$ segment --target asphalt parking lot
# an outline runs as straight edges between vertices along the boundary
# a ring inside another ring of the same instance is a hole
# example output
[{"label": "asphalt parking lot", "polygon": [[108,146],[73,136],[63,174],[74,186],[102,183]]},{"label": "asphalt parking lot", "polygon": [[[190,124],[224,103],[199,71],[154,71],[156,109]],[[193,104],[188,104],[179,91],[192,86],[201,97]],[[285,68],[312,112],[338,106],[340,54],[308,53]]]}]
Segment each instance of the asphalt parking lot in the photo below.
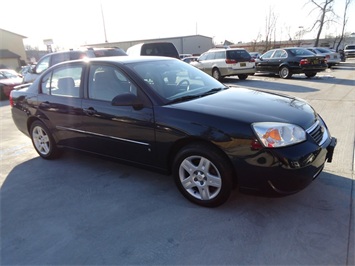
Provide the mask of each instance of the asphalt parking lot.
[{"label": "asphalt parking lot", "polygon": [[319,112],[338,141],[332,164],[327,164],[322,174],[306,189],[294,195],[278,198],[271,198],[245,194],[235,191],[227,203],[217,208],[210,209],[200,207],[189,202],[178,192],[171,177],[80,153],[66,152],[59,160],[49,161],[41,159],[34,150],[30,140],[16,129],[11,118],[11,111],[8,101],[0,102],[1,170],[0,174],[1,192],[1,244],[0,265],[355,265],[354,222],[354,197],[355,91],[355,59],[318,74],[315,78],[308,79],[303,75],[295,75],[292,79],[284,80],[277,77],[257,74],[244,81],[233,78],[226,78],[225,83],[273,92],[289,94],[305,99]]}]

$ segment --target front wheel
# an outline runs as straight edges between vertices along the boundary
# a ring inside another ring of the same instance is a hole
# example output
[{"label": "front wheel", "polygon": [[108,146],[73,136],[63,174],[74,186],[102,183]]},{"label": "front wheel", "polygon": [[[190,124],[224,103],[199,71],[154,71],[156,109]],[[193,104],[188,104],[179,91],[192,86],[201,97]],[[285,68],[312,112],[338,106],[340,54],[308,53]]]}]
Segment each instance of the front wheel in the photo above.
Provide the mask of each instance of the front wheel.
[{"label": "front wheel", "polygon": [[233,187],[233,170],[226,158],[219,150],[200,144],[192,144],[182,149],[177,155],[174,161],[173,168],[173,174],[176,185],[185,198],[198,205],[206,207],[216,207],[226,202],[230,195]]},{"label": "front wheel", "polygon": [[292,75],[288,67],[284,66],[280,68],[279,72],[279,76],[284,79],[292,78],[291,77]]},{"label": "front wheel", "polygon": [[54,140],[46,126],[41,122],[40,121],[36,121],[31,125],[30,134],[30,135],[33,145],[37,152],[42,158],[47,159],[53,159],[57,157],[58,155],[58,150]]}]

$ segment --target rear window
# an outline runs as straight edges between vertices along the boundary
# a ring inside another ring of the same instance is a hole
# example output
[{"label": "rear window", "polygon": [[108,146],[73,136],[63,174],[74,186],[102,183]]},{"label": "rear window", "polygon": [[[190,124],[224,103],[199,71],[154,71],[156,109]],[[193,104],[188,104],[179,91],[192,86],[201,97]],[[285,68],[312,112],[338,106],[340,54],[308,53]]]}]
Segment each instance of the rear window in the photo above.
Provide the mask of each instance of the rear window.
[{"label": "rear window", "polygon": [[349,50],[350,49],[355,49],[355,45],[348,45],[350,46],[346,46],[345,49]]},{"label": "rear window", "polygon": [[310,51],[306,49],[303,49],[299,48],[301,49],[294,48],[296,49],[291,49],[289,50],[291,54],[293,54],[295,56],[299,56],[310,55],[315,56],[313,55],[315,54]]},{"label": "rear window", "polygon": [[227,50],[227,58],[229,59],[233,59],[239,61],[247,61],[251,60],[251,57],[249,53],[245,50]]},{"label": "rear window", "polygon": [[172,43],[151,43],[153,44],[147,43],[142,46],[141,55],[159,56],[163,56],[172,57],[180,59],[179,55],[175,47]]}]

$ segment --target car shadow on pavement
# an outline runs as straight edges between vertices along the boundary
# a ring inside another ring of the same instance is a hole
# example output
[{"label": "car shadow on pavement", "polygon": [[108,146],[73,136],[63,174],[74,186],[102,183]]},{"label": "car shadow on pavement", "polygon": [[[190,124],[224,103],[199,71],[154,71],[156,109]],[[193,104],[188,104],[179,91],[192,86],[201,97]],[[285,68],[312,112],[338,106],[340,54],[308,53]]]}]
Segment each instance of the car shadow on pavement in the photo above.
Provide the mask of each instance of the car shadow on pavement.
[{"label": "car shadow on pavement", "polygon": [[65,157],[52,161],[44,160],[38,157],[24,162],[14,167],[8,175],[1,188],[1,255],[3,264],[30,264],[34,265],[65,264],[159,264],[204,265],[249,264],[345,265],[353,255],[353,249],[349,249],[352,180],[340,175],[324,172],[308,187],[299,193],[285,197],[273,198],[245,194],[235,191],[228,202],[217,208],[204,208],[193,204],[184,199],[177,190],[171,177],[80,153],[65,152]]}]

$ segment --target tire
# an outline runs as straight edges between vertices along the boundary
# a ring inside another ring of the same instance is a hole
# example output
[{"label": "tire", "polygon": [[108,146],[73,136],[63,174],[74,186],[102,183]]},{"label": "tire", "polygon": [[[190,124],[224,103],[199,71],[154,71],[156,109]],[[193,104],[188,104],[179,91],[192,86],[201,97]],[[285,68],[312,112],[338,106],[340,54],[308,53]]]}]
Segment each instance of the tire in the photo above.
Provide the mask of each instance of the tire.
[{"label": "tire", "polygon": [[4,89],[1,85],[0,87],[0,100],[4,100],[8,98],[7,97],[5,94]]},{"label": "tire", "polygon": [[247,74],[241,74],[237,76],[239,77],[238,78],[241,80],[246,80],[248,76]]},{"label": "tire", "polygon": [[317,73],[316,72],[312,72],[310,73],[305,73],[305,74],[307,78],[311,78],[315,76],[316,76]]},{"label": "tire", "polygon": [[213,77],[217,80],[221,80],[222,78],[220,72],[218,68],[214,68],[212,71],[212,77]]},{"label": "tire", "polygon": [[37,152],[42,158],[47,159],[54,159],[58,157],[59,153],[58,149],[54,140],[46,126],[41,122],[40,121],[36,121],[32,123],[30,130],[30,136],[34,147]]},{"label": "tire", "polygon": [[225,203],[228,199],[233,188],[233,170],[227,158],[218,150],[202,144],[193,144],[185,147],[176,155],[173,165],[173,174],[174,180],[180,192],[190,201],[201,206],[208,207],[215,207]]},{"label": "tire", "polygon": [[291,78],[292,75],[288,67],[284,66],[280,68],[279,72],[279,76],[284,79],[288,79]]}]

